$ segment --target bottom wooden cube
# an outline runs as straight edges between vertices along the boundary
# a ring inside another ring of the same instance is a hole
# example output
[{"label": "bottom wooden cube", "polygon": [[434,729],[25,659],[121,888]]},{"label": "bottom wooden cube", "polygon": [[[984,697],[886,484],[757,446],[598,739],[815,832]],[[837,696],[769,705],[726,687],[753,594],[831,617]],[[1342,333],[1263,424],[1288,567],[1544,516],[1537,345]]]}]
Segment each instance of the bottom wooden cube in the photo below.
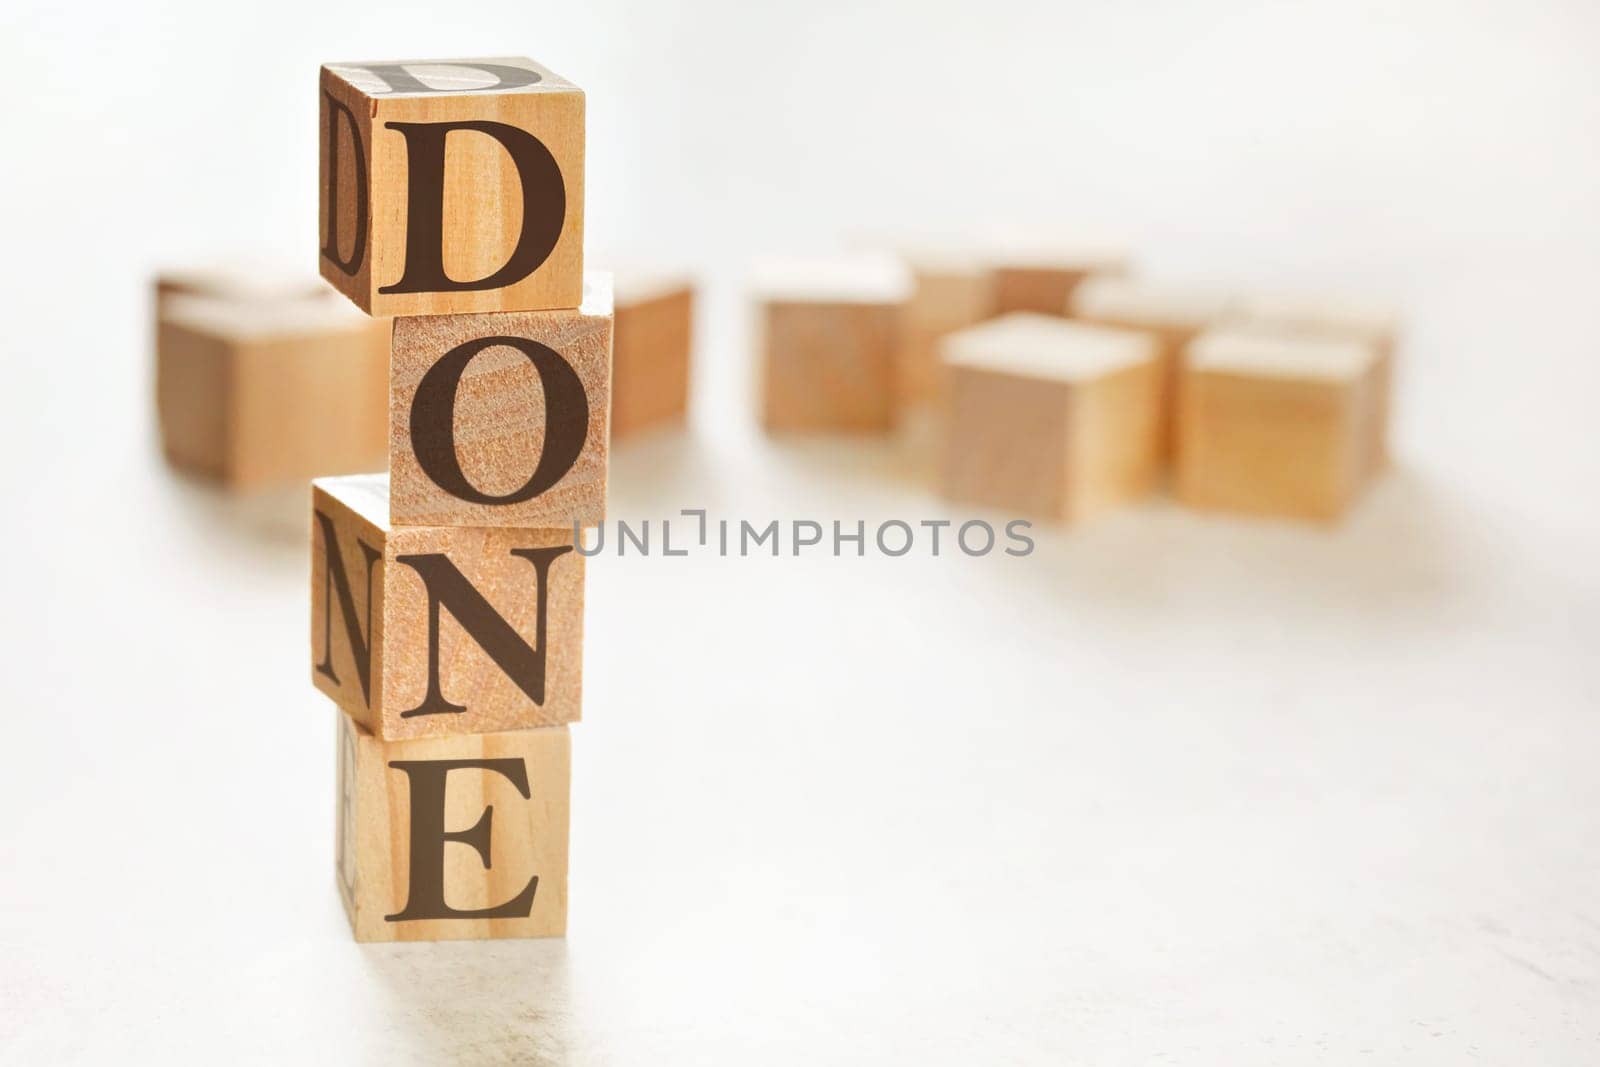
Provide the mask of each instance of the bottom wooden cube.
[{"label": "bottom wooden cube", "polygon": [[564,936],[566,926],[571,741],[566,726],[383,742],[339,711],[338,752],[337,881],[356,941],[417,941]]},{"label": "bottom wooden cube", "polygon": [[1176,492],[1189,506],[1307,519],[1334,519],[1345,511],[1374,474],[1373,443],[1383,438],[1379,425],[1385,417],[1385,360],[1376,346],[1351,340],[1286,336],[1241,329],[1205,333],[1189,348],[1180,375]]},{"label": "bottom wooden cube", "polygon": [[1157,474],[1158,353],[1155,341],[1140,333],[1089,326],[1035,313],[1014,313],[945,337],[941,349],[950,372],[944,492],[953,499],[1051,518],[1078,519],[1150,490]]}]

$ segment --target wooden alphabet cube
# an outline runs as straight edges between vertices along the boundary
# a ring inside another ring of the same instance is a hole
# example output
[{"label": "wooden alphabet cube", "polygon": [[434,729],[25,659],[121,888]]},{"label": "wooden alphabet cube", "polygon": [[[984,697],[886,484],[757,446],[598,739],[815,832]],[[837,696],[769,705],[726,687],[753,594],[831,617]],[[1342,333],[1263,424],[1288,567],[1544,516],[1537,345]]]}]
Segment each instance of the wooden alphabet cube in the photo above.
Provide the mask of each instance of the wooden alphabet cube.
[{"label": "wooden alphabet cube", "polygon": [[1355,340],[1375,347],[1379,359],[1374,369],[1377,411],[1370,423],[1372,436],[1366,444],[1367,464],[1374,472],[1387,465],[1389,452],[1388,435],[1395,360],[1400,330],[1400,315],[1391,307],[1374,301],[1348,297],[1266,293],[1242,296],[1237,320],[1243,327],[1291,335]]},{"label": "wooden alphabet cube", "polygon": [[567,724],[580,720],[585,560],[574,548],[572,528],[532,530],[501,527],[397,527],[388,523],[388,482],[382,474],[316,480],[312,490],[311,650],[313,683],[365,727],[384,740]]},{"label": "wooden alphabet cube", "polygon": [[768,262],[757,270],[754,284],[763,368],[763,424],[768,432],[805,431],[887,431],[894,426],[898,394],[897,367],[903,306],[910,289],[909,279],[899,262],[873,258],[846,258],[837,260]]},{"label": "wooden alphabet cube", "polygon": [[543,937],[563,937],[566,928],[570,790],[570,735],[563,727],[385,742],[339,712],[338,735],[336,879],[355,939],[360,942]]},{"label": "wooden alphabet cube", "polygon": [[1153,283],[1131,278],[1099,277],[1090,279],[1076,289],[1066,305],[1072,318],[1092,324],[1145,332],[1158,342],[1159,361],[1157,435],[1162,456],[1171,455],[1174,432],[1177,374],[1185,349],[1202,331],[1238,314],[1239,304],[1234,294],[1202,286]]},{"label": "wooden alphabet cube", "polygon": [[992,255],[994,295],[993,315],[1025,310],[1062,317],[1072,295],[1085,280],[1098,275],[1118,276],[1128,273],[1129,259],[1125,252],[1108,248],[1034,245],[1003,248]]},{"label": "wooden alphabet cube", "polygon": [[995,274],[979,255],[917,250],[904,255],[913,283],[906,305],[897,373],[898,400],[907,405],[938,398],[944,394],[944,369],[939,357],[939,341],[954,331],[977,324],[995,314],[996,300]]},{"label": "wooden alphabet cube", "polygon": [[616,276],[611,431],[613,441],[662,422],[680,422],[686,417],[689,391],[694,295],[693,285],[686,279],[625,272]]},{"label": "wooden alphabet cube", "polygon": [[1089,326],[1035,313],[1013,313],[947,336],[940,347],[949,371],[950,394],[943,489],[951,499],[1028,515],[1071,520],[1083,518],[1149,491],[1155,482],[1158,459],[1155,446],[1157,344],[1140,333]]},{"label": "wooden alphabet cube", "polygon": [[1193,507],[1328,521],[1341,516],[1371,478],[1370,442],[1374,439],[1373,423],[1382,418],[1381,355],[1374,345],[1352,340],[1298,337],[1236,329],[1206,332],[1190,348],[1181,373],[1176,490],[1181,501]]},{"label": "wooden alphabet cube", "polygon": [[320,266],[323,277],[369,314],[393,316],[571,308],[579,305],[582,282],[585,98],[579,88],[525,57],[464,60],[343,63],[324,65],[320,77]]},{"label": "wooden alphabet cube", "polygon": [[390,360],[390,522],[397,526],[501,526],[531,528],[592,525],[603,519],[606,497],[611,396],[613,308],[610,275],[591,272],[581,307],[562,310],[396,318]]},{"label": "wooden alphabet cube", "polygon": [[163,298],[158,309],[156,352],[156,395],[163,450],[171,466],[241,491],[305,481],[316,475],[382,469],[387,443],[388,323],[363,316],[330,294],[306,298],[243,300],[174,295]]}]

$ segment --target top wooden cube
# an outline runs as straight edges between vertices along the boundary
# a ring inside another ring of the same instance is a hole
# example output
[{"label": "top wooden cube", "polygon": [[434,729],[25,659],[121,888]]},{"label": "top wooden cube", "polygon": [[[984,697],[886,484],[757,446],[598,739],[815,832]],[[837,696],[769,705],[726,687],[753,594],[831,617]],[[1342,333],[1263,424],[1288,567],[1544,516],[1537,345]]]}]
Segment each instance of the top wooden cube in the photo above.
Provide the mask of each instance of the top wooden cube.
[{"label": "top wooden cube", "polygon": [[324,65],[320,78],[320,268],[322,276],[370,315],[399,316],[572,308],[581,303],[585,96],[579,88],[527,58],[343,63]]}]

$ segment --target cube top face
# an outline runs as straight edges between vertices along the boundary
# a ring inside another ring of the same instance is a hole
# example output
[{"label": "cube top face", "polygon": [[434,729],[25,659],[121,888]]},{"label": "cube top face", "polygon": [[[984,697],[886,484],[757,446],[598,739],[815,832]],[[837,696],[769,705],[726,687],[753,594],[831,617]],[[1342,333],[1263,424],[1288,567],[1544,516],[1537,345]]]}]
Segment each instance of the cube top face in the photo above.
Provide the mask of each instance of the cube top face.
[{"label": "cube top face", "polygon": [[614,307],[618,310],[669,298],[692,294],[694,281],[686,274],[663,269],[627,268],[612,271],[614,302]]},{"label": "cube top face", "polygon": [[366,96],[403,98],[453,93],[480,95],[567,92],[578,91],[576,85],[526,56],[453,59],[423,59],[339,62],[326,64],[323,68]]},{"label": "cube top face", "polygon": [[215,266],[161,271],[156,277],[155,286],[158,304],[175,297],[197,296],[242,301],[296,299],[325,299],[336,295],[314,274],[241,264],[228,264]]},{"label": "cube top face", "polygon": [[1086,325],[1038,313],[1015,312],[945,336],[940,349],[947,364],[974,370],[1067,383],[1088,381],[1139,365],[1153,363],[1157,357],[1156,344],[1148,337],[1137,332]]},{"label": "cube top face", "polygon": [[1127,248],[1113,241],[1077,238],[1066,235],[1041,237],[1035,234],[1016,234],[1002,235],[988,243],[986,257],[990,265],[996,270],[1039,271],[1086,274],[1125,274],[1130,267],[1131,257]]},{"label": "cube top face", "polygon": [[1156,284],[1129,278],[1097,276],[1087,279],[1071,293],[1068,310],[1072,315],[1084,319],[1160,328],[1198,330],[1236,313],[1239,307],[1238,298],[1225,290],[1195,285]]},{"label": "cube top face", "polygon": [[1119,252],[1086,250],[1079,251],[1038,249],[999,254],[991,259],[992,269],[999,272],[1068,274],[1081,276],[1098,275],[1120,276],[1127,273],[1129,261],[1127,256]]},{"label": "cube top face", "polygon": [[289,341],[308,336],[320,337],[369,334],[376,328],[372,321],[325,291],[315,296],[287,295],[252,299],[183,294],[164,297],[160,316],[162,321],[202,335],[237,344]]},{"label": "cube top face", "polygon": [[319,266],[323,277],[369,314],[384,316],[463,313],[576,307],[581,301],[585,99],[579,89],[528,59],[500,59],[327,65],[321,71]]},{"label": "cube top face", "polygon": [[990,276],[991,269],[987,259],[976,250],[938,247],[909,247],[901,250],[900,255],[910,271],[918,280],[929,277],[950,279],[957,278],[973,281]]},{"label": "cube top face", "polygon": [[336,880],[357,941],[398,941],[561,936],[566,928],[570,789],[570,735],[563,727],[387,743],[338,714],[338,810]]},{"label": "cube top face", "polygon": [[1273,330],[1234,328],[1208,331],[1197,338],[1187,350],[1187,362],[1195,372],[1213,372],[1268,379],[1336,384],[1353,382],[1368,372],[1380,356],[1375,346],[1361,341],[1334,337],[1296,336]]},{"label": "cube top face", "polygon": [[582,633],[584,560],[574,549],[571,530],[389,526],[385,475],[317,479],[312,491],[312,681],[353,718],[385,741],[568,724],[581,718]]},{"label": "cube top face", "polygon": [[1242,320],[1283,330],[1322,336],[1342,336],[1377,339],[1391,336],[1398,331],[1400,316],[1394,308],[1383,302],[1358,297],[1281,294],[1249,294],[1242,298],[1239,309]]},{"label": "cube top face", "polygon": [[905,266],[893,257],[873,255],[856,255],[830,258],[799,258],[769,259],[756,265],[751,274],[751,291],[758,302],[769,304],[832,305],[899,305],[908,299],[912,291],[912,278]]},{"label": "cube top face", "polygon": [[396,526],[494,526],[567,529],[599,522],[604,517],[611,399],[613,316],[609,275],[592,275],[582,308],[558,311],[396,318],[390,359],[390,521]]}]

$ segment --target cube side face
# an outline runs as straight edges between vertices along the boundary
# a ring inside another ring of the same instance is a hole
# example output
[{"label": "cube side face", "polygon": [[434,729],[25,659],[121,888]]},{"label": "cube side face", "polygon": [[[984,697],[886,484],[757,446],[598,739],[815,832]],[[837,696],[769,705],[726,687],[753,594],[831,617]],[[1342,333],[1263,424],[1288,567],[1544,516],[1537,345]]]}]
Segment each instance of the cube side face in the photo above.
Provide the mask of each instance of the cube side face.
[{"label": "cube side face", "polygon": [[763,399],[764,426],[769,432],[827,430],[872,432],[892,429],[896,412],[896,365],[901,331],[900,310],[897,305],[857,303],[812,303],[773,301],[762,305]]},{"label": "cube side face", "polygon": [[1111,328],[1135,331],[1150,337],[1157,344],[1158,358],[1153,387],[1157,400],[1156,418],[1157,422],[1156,436],[1160,455],[1166,460],[1172,457],[1177,446],[1178,385],[1183,366],[1184,352],[1206,327],[1198,324],[1184,325],[1156,323],[1145,320],[1099,316],[1074,316],[1082,321]]},{"label": "cube side face", "polygon": [[1088,266],[1077,268],[1031,266],[997,266],[994,271],[995,315],[1016,311],[1029,311],[1065,317],[1073,291],[1091,274],[1105,272],[1099,268]]},{"label": "cube side face", "polygon": [[615,325],[611,425],[612,438],[619,438],[656,424],[683,419],[687,411],[692,340],[693,292],[687,288],[633,304],[617,307]]},{"label": "cube side face", "polygon": [[570,801],[570,736],[565,728],[394,742],[382,741],[340,715],[339,856],[335,872],[356,941],[415,941],[563,936],[566,928]]},{"label": "cube side face", "polygon": [[374,321],[356,329],[285,337],[248,345],[241,350],[233,389],[235,476],[240,484],[261,485],[380,469],[384,465],[387,445],[387,330]]},{"label": "cube side face", "polygon": [[1080,384],[1072,390],[1069,421],[1068,471],[1068,516],[1082,519],[1151,492],[1157,482],[1160,465],[1160,366],[1155,360],[1116,371]]},{"label": "cube side face", "polygon": [[[577,87],[551,81],[499,91],[452,88],[432,89],[390,64],[325,66],[323,74],[360,99],[367,122],[368,253],[351,283],[364,310],[380,316],[438,315],[577,307],[582,299],[585,97]],[[407,92],[389,91],[389,79],[410,79]],[[389,70],[385,77],[370,76],[373,69]],[[347,79],[360,74],[362,89]]]},{"label": "cube side face", "polygon": [[564,529],[452,528],[396,528],[389,533],[384,589],[382,707],[374,732],[384,739],[395,740],[563,725],[581,720],[585,558],[575,550],[570,525]]},{"label": "cube side face", "polygon": [[1363,458],[1361,464],[1361,477],[1370,477],[1379,473],[1388,465],[1390,457],[1389,430],[1392,404],[1394,367],[1394,343],[1392,338],[1379,348],[1378,355],[1363,384],[1365,406],[1362,410],[1365,429]]},{"label": "cube side face", "polygon": [[364,311],[373,314],[373,292],[372,113],[365,95],[324,66],[319,74],[319,195],[318,270],[325,280]]},{"label": "cube side face", "polygon": [[390,515],[393,525],[561,528],[598,523],[605,515],[612,380],[612,314],[563,311],[404,318],[395,320],[390,362],[389,452],[391,475]]},{"label": "cube side face", "polygon": [[156,394],[163,451],[169,463],[182,470],[208,478],[222,480],[228,476],[228,405],[232,376],[232,354],[227,343],[175,323],[160,322],[157,329]]},{"label": "cube side face", "polygon": [[1069,387],[1064,384],[961,366],[951,368],[950,395],[944,463],[944,493],[952,500],[1046,518],[1062,518],[1068,514],[1068,439]]},{"label": "cube side face", "polygon": [[369,521],[320,485],[312,486],[311,559],[311,673],[313,683],[358,722],[372,730],[380,726],[383,710],[385,592],[387,532]]},{"label": "cube side face", "polygon": [[917,402],[943,396],[946,387],[945,373],[939,354],[939,342],[949,333],[978,323],[989,317],[995,305],[994,277],[989,271],[975,270],[962,272],[917,272],[914,295],[906,306],[897,371],[897,390],[900,401]]},{"label": "cube side face", "polygon": [[1186,371],[1181,386],[1177,480],[1178,497],[1190,506],[1272,516],[1325,520],[1339,517],[1351,497],[1353,460],[1359,448],[1350,383],[1277,380],[1215,371]]},{"label": "cube side face", "polygon": [[993,315],[996,302],[995,274],[985,270],[973,269],[966,271],[940,271],[922,270],[914,272],[914,290],[906,308],[907,324],[945,333],[975,324]]}]

